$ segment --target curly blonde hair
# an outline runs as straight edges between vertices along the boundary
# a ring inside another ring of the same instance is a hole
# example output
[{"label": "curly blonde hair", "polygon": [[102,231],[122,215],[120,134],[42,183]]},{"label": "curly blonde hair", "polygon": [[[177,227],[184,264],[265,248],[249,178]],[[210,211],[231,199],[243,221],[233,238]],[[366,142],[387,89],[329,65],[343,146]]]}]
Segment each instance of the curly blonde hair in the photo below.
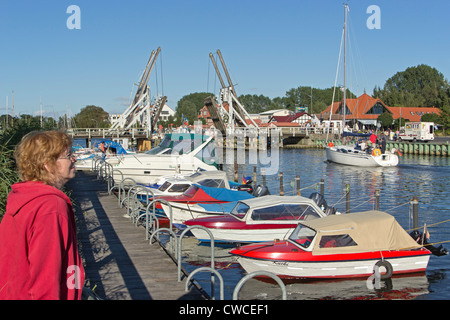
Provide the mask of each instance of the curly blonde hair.
[{"label": "curly blonde hair", "polygon": [[[34,131],[25,135],[16,147],[14,155],[16,162],[19,176],[22,181],[41,181],[47,184],[53,184],[55,179],[56,162],[61,155],[72,146],[72,139],[65,133],[58,131]],[[44,167],[46,165],[49,170]]]}]

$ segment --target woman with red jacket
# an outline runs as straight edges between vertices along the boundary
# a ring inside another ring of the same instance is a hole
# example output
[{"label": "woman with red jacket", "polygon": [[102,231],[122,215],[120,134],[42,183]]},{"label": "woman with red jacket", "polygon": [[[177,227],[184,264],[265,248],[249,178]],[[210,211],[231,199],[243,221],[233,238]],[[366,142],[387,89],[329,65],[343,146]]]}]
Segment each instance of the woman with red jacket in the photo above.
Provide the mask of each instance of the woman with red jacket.
[{"label": "woman with red jacket", "polygon": [[23,137],[14,153],[21,182],[12,185],[12,190],[8,196],[5,214],[0,225],[0,299],[29,300],[80,300],[84,281],[84,269],[77,249],[76,228],[71,201],[61,189],[67,181],[75,177],[75,159],[71,151],[72,140],[69,136],[61,132],[49,131],[45,132],[32,132]]}]

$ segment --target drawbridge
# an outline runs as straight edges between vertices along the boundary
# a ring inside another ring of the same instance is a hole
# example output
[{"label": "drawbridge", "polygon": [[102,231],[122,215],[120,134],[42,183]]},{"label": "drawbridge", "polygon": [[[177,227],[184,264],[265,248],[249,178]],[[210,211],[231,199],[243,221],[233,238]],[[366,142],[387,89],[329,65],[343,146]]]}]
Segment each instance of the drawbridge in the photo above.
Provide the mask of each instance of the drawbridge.
[{"label": "drawbridge", "polygon": [[116,122],[109,128],[113,130],[118,129],[131,129],[134,125],[138,123],[145,128],[151,133],[156,126],[161,112],[167,100],[167,96],[158,97],[153,104],[151,103],[150,90],[148,83],[150,75],[155,65],[156,60],[162,48],[158,47],[156,51],[152,51],[144,72],[137,86],[138,86],[134,98],[129,106],[120,116],[117,122]]}]

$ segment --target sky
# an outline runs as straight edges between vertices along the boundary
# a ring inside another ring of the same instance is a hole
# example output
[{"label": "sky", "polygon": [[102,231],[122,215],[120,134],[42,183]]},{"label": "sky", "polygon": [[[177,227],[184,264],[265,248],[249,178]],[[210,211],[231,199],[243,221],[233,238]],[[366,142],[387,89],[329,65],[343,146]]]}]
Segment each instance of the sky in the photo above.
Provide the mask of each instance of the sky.
[{"label": "sky", "polygon": [[[14,102],[14,114],[39,114],[41,107],[45,116],[75,115],[87,105],[101,106],[107,112],[120,114],[128,107],[152,51],[162,47],[149,81],[152,97],[163,95],[167,96],[169,106],[176,110],[177,103],[183,96],[196,92],[209,92],[218,95],[219,84],[208,54],[220,50],[238,95],[245,94],[263,95],[271,98],[282,97],[291,89],[303,86],[326,89],[335,85],[344,19],[344,0],[125,0],[0,0],[0,114],[9,113]],[[436,68],[447,80],[450,75],[450,0],[423,1],[413,0],[349,0],[347,67],[347,87],[357,94],[372,93],[375,86],[383,87],[387,79],[406,68],[423,64]],[[79,15],[68,9],[72,4],[79,7]],[[368,9],[372,4],[379,8],[378,13]],[[68,28],[73,26],[79,21],[79,29]],[[341,73],[336,85],[342,85]]]}]

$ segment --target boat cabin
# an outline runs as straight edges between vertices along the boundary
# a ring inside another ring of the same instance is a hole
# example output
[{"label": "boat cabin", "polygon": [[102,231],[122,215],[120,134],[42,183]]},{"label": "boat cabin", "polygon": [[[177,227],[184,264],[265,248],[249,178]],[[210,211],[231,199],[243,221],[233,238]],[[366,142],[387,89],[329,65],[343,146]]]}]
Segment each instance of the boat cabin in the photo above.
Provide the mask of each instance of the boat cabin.
[{"label": "boat cabin", "polygon": [[314,255],[344,254],[391,250],[402,250],[419,248],[421,247],[399,224],[394,217],[384,212],[374,210],[370,211],[330,216],[320,219],[305,221],[299,224],[289,237],[289,241],[304,250],[309,251]]}]

